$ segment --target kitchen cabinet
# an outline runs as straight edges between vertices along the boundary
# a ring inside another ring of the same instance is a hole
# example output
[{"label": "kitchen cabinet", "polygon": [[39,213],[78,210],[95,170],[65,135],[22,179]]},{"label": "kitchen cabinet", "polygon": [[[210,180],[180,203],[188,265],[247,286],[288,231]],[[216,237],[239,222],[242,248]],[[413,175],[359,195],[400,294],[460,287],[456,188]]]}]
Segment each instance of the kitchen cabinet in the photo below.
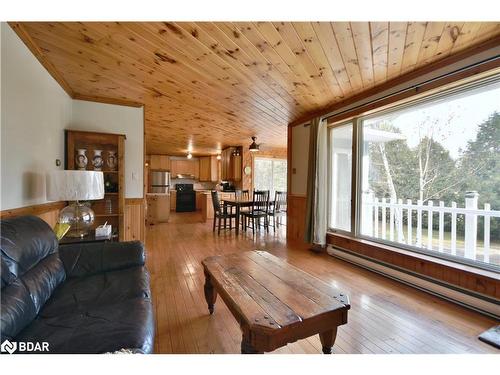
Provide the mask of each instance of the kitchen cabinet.
[{"label": "kitchen cabinet", "polygon": [[171,168],[170,157],[166,155],[152,155],[154,154],[150,155],[150,161],[149,166],[150,170],[160,170],[169,171]]},{"label": "kitchen cabinet", "polygon": [[233,177],[233,181],[241,181],[242,179],[242,154],[233,156],[233,163],[232,167]]},{"label": "kitchen cabinet", "polygon": [[174,179],[178,174],[185,175],[193,175],[195,179],[199,179],[199,159],[188,159],[184,160],[180,159],[170,159],[171,174]]},{"label": "kitchen cabinet", "polygon": [[196,194],[196,210],[201,210],[202,206],[202,200],[206,197],[206,193],[205,192],[197,191]]},{"label": "kitchen cabinet", "polygon": [[209,193],[205,193],[204,195],[203,193],[203,197],[201,200],[201,209],[202,221],[205,222],[214,218],[214,212],[211,194]]},{"label": "kitchen cabinet", "polygon": [[199,181],[205,181],[218,182],[218,161],[216,156],[208,156],[204,157],[199,157]]},{"label": "kitchen cabinet", "polygon": [[[241,148],[234,147],[230,147],[223,150],[221,156],[221,179],[225,181],[241,181],[242,177],[242,163]],[[239,153],[236,156],[235,153]]]}]

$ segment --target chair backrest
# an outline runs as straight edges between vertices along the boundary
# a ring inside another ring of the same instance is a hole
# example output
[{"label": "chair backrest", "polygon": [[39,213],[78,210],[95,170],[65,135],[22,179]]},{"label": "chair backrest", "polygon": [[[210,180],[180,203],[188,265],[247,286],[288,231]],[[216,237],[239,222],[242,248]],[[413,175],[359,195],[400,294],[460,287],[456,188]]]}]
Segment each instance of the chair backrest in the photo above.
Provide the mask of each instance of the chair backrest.
[{"label": "chair backrest", "polygon": [[248,201],[250,200],[250,197],[249,190],[236,190],[235,195],[237,200]]},{"label": "chair backrest", "polygon": [[241,193],[241,199],[245,201],[249,201],[250,199],[250,195],[249,190],[242,190]]},{"label": "chair backrest", "polygon": [[215,212],[219,214],[222,210],[221,211],[221,206],[217,191],[211,191],[212,202],[214,211]]},{"label": "chair backrest", "polygon": [[277,191],[275,193],[274,212],[286,212],[287,208],[287,192]]},{"label": "chair backrest", "polygon": [[253,211],[267,211],[269,203],[269,190],[263,190],[261,191],[254,191],[253,194]]}]

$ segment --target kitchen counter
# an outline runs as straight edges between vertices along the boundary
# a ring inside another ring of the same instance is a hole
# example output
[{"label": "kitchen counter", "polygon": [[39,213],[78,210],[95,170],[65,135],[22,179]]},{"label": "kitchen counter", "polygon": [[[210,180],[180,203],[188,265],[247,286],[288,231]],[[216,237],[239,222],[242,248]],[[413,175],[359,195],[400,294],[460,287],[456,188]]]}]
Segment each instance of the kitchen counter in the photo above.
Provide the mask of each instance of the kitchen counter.
[{"label": "kitchen counter", "polygon": [[199,192],[199,197],[201,213],[201,219],[204,223],[205,222],[209,219],[213,219],[214,217],[214,207],[212,203],[212,194],[210,194],[210,190],[206,192]]},{"label": "kitchen counter", "polygon": [[170,194],[166,193],[146,193],[147,210],[147,214],[146,219],[148,224],[166,223],[169,219],[170,213]]}]

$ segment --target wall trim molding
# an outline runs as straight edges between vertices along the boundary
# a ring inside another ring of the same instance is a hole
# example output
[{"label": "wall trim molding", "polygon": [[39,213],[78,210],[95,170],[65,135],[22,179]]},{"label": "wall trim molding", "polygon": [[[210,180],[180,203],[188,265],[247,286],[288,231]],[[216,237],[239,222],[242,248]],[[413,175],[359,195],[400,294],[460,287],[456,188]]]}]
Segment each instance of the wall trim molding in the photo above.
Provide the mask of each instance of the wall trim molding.
[{"label": "wall trim molding", "polygon": [[130,100],[106,97],[95,96],[79,94],[80,93],[74,93],[73,98],[74,100],[78,100],[94,102],[117,105],[126,106],[139,108],[144,106],[143,103]]},{"label": "wall trim molding", "polygon": [[45,203],[16,208],[8,209],[0,211],[0,218],[7,218],[28,215],[38,215],[46,213],[51,211],[63,209],[66,205],[66,202],[62,201],[57,202],[53,202]]},{"label": "wall trim molding", "polygon": [[55,67],[46,57],[42,50],[38,47],[26,30],[22,24],[18,22],[8,22],[8,24],[13,30],[21,40],[37,59],[47,71],[58,83],[69,96],[69,97],[74,98],[74,92],[67,82]]},{"label": "wall trim molding", "polygon": [[69,96],[71,98],[75,100],[79,100],[109,104],[134,107],[143,107],[144,103],[124,99],[95,96],[85,95],[77,93],[72,89],[68,83],[33,40],[22,24],[19,22],[7,22],[16,34],[47,71],[58,83]]}]

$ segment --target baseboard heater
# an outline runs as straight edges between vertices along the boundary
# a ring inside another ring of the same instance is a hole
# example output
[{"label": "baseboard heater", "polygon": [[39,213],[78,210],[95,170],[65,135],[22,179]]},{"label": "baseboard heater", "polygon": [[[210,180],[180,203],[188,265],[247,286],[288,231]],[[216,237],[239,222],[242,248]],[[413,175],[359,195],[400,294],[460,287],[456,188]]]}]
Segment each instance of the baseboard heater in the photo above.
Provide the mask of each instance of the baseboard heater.
[{"label": "baseboard heater", "polygon": [[348,250],[337,248],[330,245],[327,248],[327,253],[332,256],[398,281],[410,286],[445,299],[494,318],[500,320],[500,302],[492,298],[477,295],[459,288],[455,286],[414,273],[367,257],[356,254]]}]

